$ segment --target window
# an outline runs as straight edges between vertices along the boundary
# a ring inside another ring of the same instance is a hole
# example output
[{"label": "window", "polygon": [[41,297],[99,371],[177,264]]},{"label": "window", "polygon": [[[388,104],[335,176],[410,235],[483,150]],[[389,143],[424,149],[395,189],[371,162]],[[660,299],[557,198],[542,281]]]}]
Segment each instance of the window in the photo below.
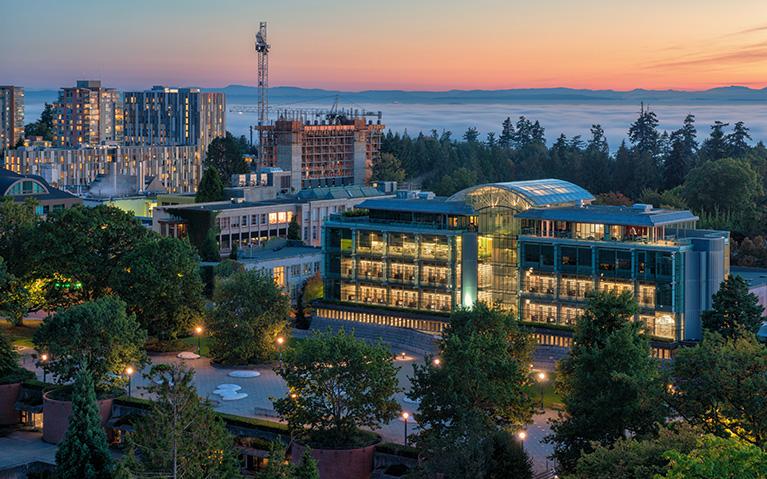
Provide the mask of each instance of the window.
[{"label": "window", "polygon": [[272,273],[273,279],[276,285],[281,288],[284,288],[286,284],[285,279],[285,273],[284,266],[280,266],[273,268]]},{"label": "window", "polygon": [[301,275],[301,265],[299,264],[295,264],[297,265],[292,265],[290,271],[291,277],[296,277]]}]

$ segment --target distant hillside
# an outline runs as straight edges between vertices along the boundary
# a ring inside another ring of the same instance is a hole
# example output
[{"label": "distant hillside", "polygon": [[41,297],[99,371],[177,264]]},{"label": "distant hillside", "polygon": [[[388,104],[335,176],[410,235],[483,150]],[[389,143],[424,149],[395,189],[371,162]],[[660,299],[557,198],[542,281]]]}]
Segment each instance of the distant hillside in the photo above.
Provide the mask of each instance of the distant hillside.
[{"label": "distant hillside", "polygon": [[[325,102],[332,102],[333,97],[338,96],[343,102],[368,103],[440,103],[444,104],[457,103],[588,103],[601,102],[624,103],[683,103],[687,104],[700,102],[717,103],[742,102],[759,103],[767,101],[767,88],[759,90],[736,86],[694,92],[670,90],[646,90],[640,89],[628,91],[572,89],[567,88],[514,89],[502,90],[405,91],[401,90],[373,90],[356,92],[290,87],[275,87],[270,89],[270,99],[276,103],[287,100],[300,101],[325,99]],[[210,89],[210,91],[222,91],[226,93],[230,103],[241,101],[250,103],[257,94],[257,87],[237,85],[231,85],[221,89]]]},{"label": "distant hillside", "polygon": [[[568,88],[545,88],[489,90],[410,91],[398,90],[373,90],[356,92],[292,87],[274,87],[269,90],[270,100],[274,105],[295,102],[304,105],[315,102],[319,105],[331,105],[336,95],[342,103],[419,103],[424,104],[497,103],[625,103],[636,104],[643,101],[650,104],[736,103],[758,103],[767,102],[767,89],[755,89],[739,86],[730,86],[701,91],[653,90],[638,89],[629,91],[574,89]],[[224,88],[210,88],[204,90],[224,92],[230,104],[243,103],[255,103],[257,99],[257,88],[252,86],[230,85]],[[54,101],[57,96],[56,90],[27,90],[26,95],[28,103]]]}]

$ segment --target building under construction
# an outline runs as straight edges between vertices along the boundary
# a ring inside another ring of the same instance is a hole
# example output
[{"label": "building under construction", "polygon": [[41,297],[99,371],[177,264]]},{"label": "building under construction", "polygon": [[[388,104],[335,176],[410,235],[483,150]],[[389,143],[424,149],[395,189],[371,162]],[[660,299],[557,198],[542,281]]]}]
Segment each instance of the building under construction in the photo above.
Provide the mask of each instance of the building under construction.
[{"label": "building under construction", "polygon": [[[268,104],[269,78],[268,69],[271,46],[268,42],[266,22],[260,22],[255,39],[255,50],[258,56],[258,86],[259,92],[258,111],[259,166],[278,167],[291,172],[291,188],[296,191],[305,188],[321,186],[361,185],[370,182],[373,161],[380,155],[381,139],[384,126],[381,122],[381,112],[371,112],[363,110],[339,110],[335,104],[330,110],[296,109],[283,109],[273,110]],[[234,108],[229,111],[250,112],[249,108]],[[275,113],[273,122],[269,117],[271,112]]]},{"label": "building under construction", "polygon": [[262,166],[274,166],[293,172],[291,188],[296,189],[321,186],[360,185],[369,183],[373,163],[380,155],[381,139],[384,126],[381,122],[380,112],[375,114],[377,118],[373,120],[368,119],[369,113],[357,110],[335,111],[321,115],[322,119],[310,119],[313,113],[307,110],[279,111],[275,121],[258,127],[262,143],[260,149]]}]

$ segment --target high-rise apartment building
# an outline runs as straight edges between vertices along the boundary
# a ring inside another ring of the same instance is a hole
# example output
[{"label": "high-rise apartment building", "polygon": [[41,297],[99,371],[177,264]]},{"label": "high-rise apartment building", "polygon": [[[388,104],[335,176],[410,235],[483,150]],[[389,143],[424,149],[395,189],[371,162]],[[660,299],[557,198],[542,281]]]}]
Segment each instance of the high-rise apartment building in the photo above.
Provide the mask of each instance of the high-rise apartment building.
[{"label": "high-rise apartment building", "polygon": [[23,136],[24,132],[24,91],[22,87],[8,86],[0,86],[0,150],[13,148]]},{"label": "high-rise apartment building", "polygon": [[89,80],[78,81],[75,87],[62,88],[59,92],[59,98],[55,105],[54,125],[55,129],[54,145],[62,147],[76,147],[82,145],[89,145],[93,146],[106,143],[122,141],[123,131],[123,114],[121,96],[119,92],[114,89],[102,87],[100,81]]},{"label": "high-rise apartment building", "polygon": [[124,92],[125,123],[124,140],[126,145],[191,145],[205,148],[214,138],[225,136],[225,97],[223,93],[202,92],[197,88],[171,88],[155,85],[151,90],[144,91]]}]

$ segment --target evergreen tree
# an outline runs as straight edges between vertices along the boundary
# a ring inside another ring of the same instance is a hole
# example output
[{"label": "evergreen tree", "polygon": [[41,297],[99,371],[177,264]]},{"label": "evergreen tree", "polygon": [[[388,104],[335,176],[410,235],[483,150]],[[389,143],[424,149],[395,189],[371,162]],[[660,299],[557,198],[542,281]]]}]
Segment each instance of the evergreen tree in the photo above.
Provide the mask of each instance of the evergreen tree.
[{"label": "evergreen tree", "polygon": [[726,135],[725,136],[724,129],[730,124],[717,121],[711,127],[710,137],[704,141],[701,155],[707,160],[718,160],[727,157],[729,152]]},{"label": "evergreen tree", "polygon": [[20,366],[18,362],[18,355],[14,349],[12,343],[3,332],[0,332],[0,384],[6,384],[24,381],[34,376],[32,372]]},{"label": "evergreen tree", "polygon": [[229,259],[236,261],[238,258],[238,251],[239,247],[237,242],[233,242],[232,245],[229,256]]},{"label": "evergreen tree", "polygon": [[709,331],[716,332],[727,338],[736,337],[746,332],[755,334],[765,319],[763,307],[759,304],[758,299],[754,294],[749,292],[748,284],[742,277],[735,275],[729,275],[721,284],[719,289],[713,296],[712,310],[704,311],[702,315],[703,327]]},{"label": "evergreen tree", "polygon": [[749,128],[745,127],[744,122],[740,121],[734,125],[733,132],[727,135],[725,139],[729,151],[728,153],[730,157],[740,158],[744,157],[748,152],[750,148],[747,142],[752,139],[749,133]]},{"label": "evergreen tree", "polygon": [[286,459],[286,453],[284,445],[277,441],[271,441],[269,449],[269,453],[267,465],[263,472],[259,475],[259,479],[293,479],[293,467]]},{"label": "evergreen tree", "polygon": [[618,295],[602,292],[594,292],[589,295],[586,311],[577,324],[571,354],[559,364],[556,388],[563,398],[565,409],[552,423],[552,433],[545,441],[554,444],[554,455],[562,472],[572,472],[581,454],[592,452],[595,444],[609,446],[619,439],[634,436],[639,438],[651,436],[656,432],[657,424],[664,420],[666,411],[662,404],[664,385],[657,364],[650,354],[649,338],[643,331],[644,325],[632,320],[637,307],[632,295],[628,293]]},{"label": "evergreen tree", "polygon": [[590,128],[591,136],[587,144],[587,150],[597,152],[601,154],[608,155],[609,153],[609,148],[605,134],[604,130],[600,124],[595,124]]},{"label": "evergreen tree", "polygon": [[45,102],[44,109],[40,117],[36,122],[25,125],[24,137],[40,136],[46,141],[53,141],[54,137],[54,109],[52,105]]},{"label": "evergreen tree", "polygon": [[477,143],[479,138],[479,133],[476,127],[471,127],[467,129],[467,130],[464,134],[464,140],[468,143]]},{"label": "evergreen tree", "polygon": [[510,148],[515,134],[514,126],[509,116],[502,122],[502,131],[499,137],[499,145],[505,148]]},{"label": "evergreen tree", "polygon": [[287,239],[295,241],[301,241],[301,230],[300,226],[297,221],[297,215],[293,215],[289,224],[287,232]]},{"label": "evergreen tree", "polygon": [[221,257],[217,240],[217,233],[214,228],[210,228],[207,233],[205,239],[201,245],[199,253],[201,258],[205,261],[220,261]]},{"label": "evergreen tree", "polygon": [[373,160],[371,179],[379,181],[395,181],[400,182],[404,181],[406,174],[398,157],[390,153],[382,153],[379,158]]},{"label": "evergreen tree", "polygon": [[320,479],[317,462],[311,454],[311,449],[307,446],[306,448],[300,462],[297,466],[294,466],[293,479]]},{"label": "evergreen tree", "polygon": [[101,418],[97,403],[93,380],[87,367],[82,367],[76,377],[73,396],[72,407],[68,428],[64,437],[56,452],[56,474],[59,479],[111,479],[112,475],[113,465],[104,430],[101,425]]},{"label": "evergreen tree", "polygon": [[629,138],[635,151],[641,155],[646,155],[653,158],[659,153],[659,143],[660,135],[657,129],[658,123],[656,114],[651,109],[645,109],[643,105],[639,117],[630,127],[629,132]]},{"label": "evergreen tree", "polygon": [[200,399],[193,383],[194,372],[182,364],[173,363],[154,366],[148,375],[148,392],[157,398],[151,405],[149,412],[138,419],[135,424],[135,431],[128,439],[128,460],[125,465],[138,477],[206,478],[218,478],[222,479],[239,478],[239,465],[235,454],[233,437],[229,434],[223,421],[214,411],[209,403]]},{"label": "evergreen tree", "polygon": [[205,170],[201,179],[195,199],[196,203],[212,202],[225,200],[224,188],[224,184],[217,169],[209,166]]},{"label": "evergreen tree", "polygon": [[697,134],[694,124],[694,115],[689,114],[685,119],[683,127],[673,132],[670,138],[670,149],[669,154],[665,157],[663,167],[663,184],[664,188],[669,189],[673,188],[683,183],[689,171],[694,167],[696,162],[697,146],[696,138]]},{"label": "evergreen tree", "polygon": [[203,164],[206,169],[212,167],[217,169],[222,181],[229,181],[232,174],[238,174],[247,173],[248,167],[244,160],[241,145],[235,137],[230,132],[226,132],[226,136],[213,139],[209,145],[206,154],[205,160]]}]

